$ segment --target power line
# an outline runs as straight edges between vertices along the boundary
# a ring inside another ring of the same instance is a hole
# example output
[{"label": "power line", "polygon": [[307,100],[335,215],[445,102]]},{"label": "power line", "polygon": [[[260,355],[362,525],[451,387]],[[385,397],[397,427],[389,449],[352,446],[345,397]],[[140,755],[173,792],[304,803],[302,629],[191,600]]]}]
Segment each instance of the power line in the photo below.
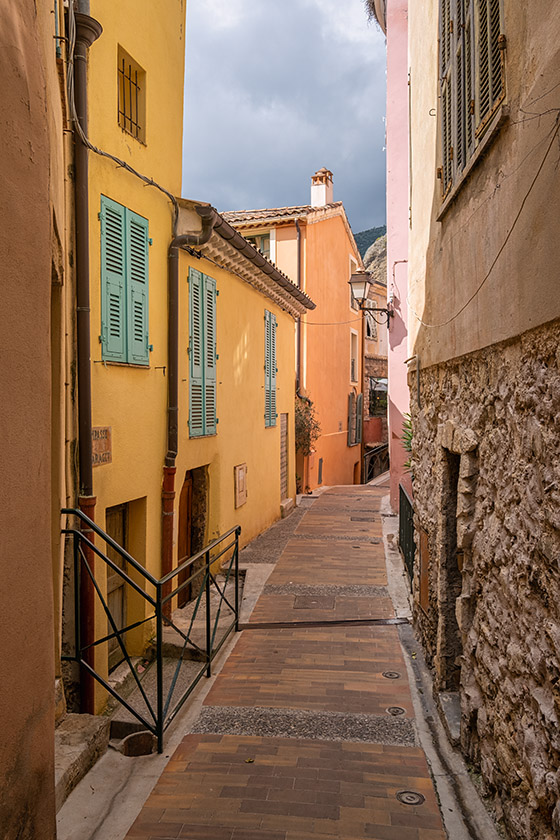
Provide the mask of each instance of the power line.
[{"label": "power line", "polygon": [[533,179],[508,232],[505,238],[487,272],[473,293],[455,314],[446,320],[440,323],[429,323],[423,320],[416,312],[410,303],[409,297],[407,293],[407,303],[410,310],[414,316],[423,326],[431,328],[439,328],[447,325],[457,318],[467,307],[478,294],[488,279],[506,246],[515,228],[527,201],[543,168],[560,129],[560,113],[556,120],[556,125],[552,133],[552,136],[542,160]]}]

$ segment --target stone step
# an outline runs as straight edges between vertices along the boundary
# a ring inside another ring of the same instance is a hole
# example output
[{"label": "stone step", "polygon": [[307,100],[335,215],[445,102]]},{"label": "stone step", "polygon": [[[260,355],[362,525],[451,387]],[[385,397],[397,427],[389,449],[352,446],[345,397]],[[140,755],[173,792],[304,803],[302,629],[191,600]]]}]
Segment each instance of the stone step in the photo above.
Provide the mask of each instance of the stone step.
[{"label": "stone step", "polygon": [[79,714],[66,714],[60,721],[55,730],[55,784],[56,810],[59,810],[70,793],[95,763],[105,752],[109,743],[110,722],[107,717]]}]

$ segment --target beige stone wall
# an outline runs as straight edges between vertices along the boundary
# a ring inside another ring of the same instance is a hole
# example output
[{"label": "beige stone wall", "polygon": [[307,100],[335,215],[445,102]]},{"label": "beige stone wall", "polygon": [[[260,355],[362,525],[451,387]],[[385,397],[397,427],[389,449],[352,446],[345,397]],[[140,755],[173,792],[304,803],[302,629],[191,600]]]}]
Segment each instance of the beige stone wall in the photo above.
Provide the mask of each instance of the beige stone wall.
[{"label": "beige stone wall", "polygon": [[560,503],[560,324],[559,320],[505,343],[421,372],[420,408],[416,399],[416,374],[409,374],[414,431],[414,489],[418,545],[421,528],[428,534],[430,598],[420,607],[420,566],[428,561],[427,550],[418,558],[415,585],[415,618],[435,670],[437,690],[451,690],[460,682],[463,751],[479,769],[512,838],[547,840],[560,835]]},{"label": "beige stone wall", "polygon": [[560,8],[546,0],[535,0],[530,4],[504,0],[505,67],[506,95],[495,132],[487,130],[478,163],[463,180],[450,206],[442,213],[442,189],[435,170],[442,164],[439,137],[440,109],[437,56],[438,31],[437,0],[409,4],[409,45],[411,112],[411,229],[409,243],[409,355],[418,354],[424,367],[474,351],[560,317],[560,296],[557,292],[557,279],[560,273],[560,249],[557,242],[560,199],[558,175],[557,86],[560,69]]}]

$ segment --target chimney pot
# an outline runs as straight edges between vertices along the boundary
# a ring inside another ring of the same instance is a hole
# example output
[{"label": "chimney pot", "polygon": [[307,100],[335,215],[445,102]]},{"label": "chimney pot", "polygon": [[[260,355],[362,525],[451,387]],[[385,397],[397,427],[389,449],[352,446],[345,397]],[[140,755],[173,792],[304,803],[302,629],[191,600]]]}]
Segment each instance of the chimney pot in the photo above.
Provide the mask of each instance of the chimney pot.
[{"label": "chimney pot", "polygon": [[333,172],[324,167],[316,172],[312,177],[311,182],[311,207],[322,207],[327,205],[333,203]]}]

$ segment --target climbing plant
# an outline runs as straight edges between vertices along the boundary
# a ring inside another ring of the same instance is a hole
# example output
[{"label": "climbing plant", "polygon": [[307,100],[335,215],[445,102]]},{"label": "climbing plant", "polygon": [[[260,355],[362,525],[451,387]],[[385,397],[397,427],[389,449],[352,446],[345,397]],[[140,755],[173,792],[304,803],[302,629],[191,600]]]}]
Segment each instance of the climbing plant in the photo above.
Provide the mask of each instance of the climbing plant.
[{"label": "climbing plant", "polygon": [[321,433],[321,427],[315,413],[314,405],[310,399],[296,395],[295,402],[295,442],[296,450],[307,456],[311,453],[314,442],[317,440]]}]

